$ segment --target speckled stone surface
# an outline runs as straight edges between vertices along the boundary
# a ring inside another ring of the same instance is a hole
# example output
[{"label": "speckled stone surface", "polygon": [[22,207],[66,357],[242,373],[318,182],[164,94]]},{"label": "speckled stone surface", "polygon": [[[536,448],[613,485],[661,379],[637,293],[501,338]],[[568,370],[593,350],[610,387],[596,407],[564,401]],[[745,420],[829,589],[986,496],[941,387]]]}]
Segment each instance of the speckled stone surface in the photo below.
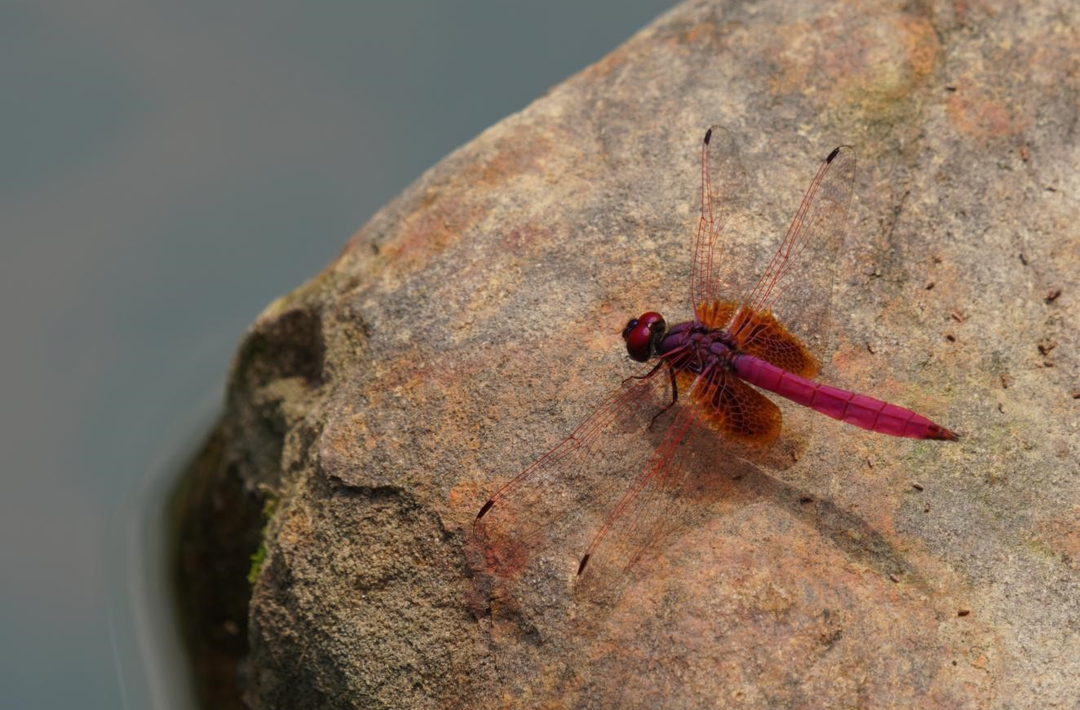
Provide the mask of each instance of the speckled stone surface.
[{"label": "speckled stone surface", "polygon": [[[249,596],[246,696],[255,708],[1075,708],[1080,699],[1080,72],[1080,5],[1068,2],[692,2],[679,6],[606,57],[447,157],[374,217],[321,275],[268,307],[248,332],[236,358],[218,437],[197,468],[210,482],[190,504],[207,526],[236,512],[213,504],[215,485],[276,501],[265,523],[265,557]],[[819,161],[835,144],[850,143],[860,152],[852,225],[834,303],[829,381],[915,409],[964,435],[958,444],[894,439],[786,408],[788,465],[750,468],[732,462],[721,445],[696,461],[700,481],[691,524],[637,567],[616,600],[580,599],[573,580],[580,549],[555,543],[528,575],[495,575],[468,529],[491,490],[561,439],[631,371],[619,334],[627,318],[653,307],[674,320],[685,319],[702,131],[716,122],[741,139],[755,233],[736,235],[748,280],[779,239]],[[192,561],[221,551],[195,545]]]}]

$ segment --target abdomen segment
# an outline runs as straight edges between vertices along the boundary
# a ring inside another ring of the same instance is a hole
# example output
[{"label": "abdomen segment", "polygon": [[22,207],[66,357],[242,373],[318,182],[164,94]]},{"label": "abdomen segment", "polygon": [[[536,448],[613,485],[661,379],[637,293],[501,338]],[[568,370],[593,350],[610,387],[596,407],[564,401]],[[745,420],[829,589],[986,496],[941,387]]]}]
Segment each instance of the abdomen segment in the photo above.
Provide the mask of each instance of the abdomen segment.
[{"label": "abdomen segment", "polygon": [[751,384],[784,397],[796,403],[858,427],[894,436],[922,439],[957,440],[957,435],[913,411],[869,397],[819,383],[793,374],[754,356],[739,354],[734,359],[735,372],[739,377]]}]

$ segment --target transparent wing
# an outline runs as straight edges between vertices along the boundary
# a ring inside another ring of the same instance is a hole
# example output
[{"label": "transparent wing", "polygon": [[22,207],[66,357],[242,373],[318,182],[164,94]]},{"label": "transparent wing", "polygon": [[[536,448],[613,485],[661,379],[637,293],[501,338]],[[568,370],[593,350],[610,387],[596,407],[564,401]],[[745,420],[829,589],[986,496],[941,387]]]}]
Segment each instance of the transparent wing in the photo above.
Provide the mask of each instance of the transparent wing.
[{"label": "transparent wing", "polygon": [[630,569],[649,553],[666,544],[673,535],[691,529],[694,519],[706,508],[695,503],[687,493],[697,468],[691,464],[697,448],[689,445],[691,438],[707,431],[699,426],[720,384],[705,374],[696,378],[688,389],[680,392],[680,407],[648,461],[600,526],[583,554],[578,567],[578,593],[591,598],[617,593],[627,580]]},{"label": "transparent wing", "polygon": [[855,175],[856,155],[852,146],[839,146],[826,157],[812,181],[781,244],[754,287],[742,297],[733,318],[730,330],[737,343],[747,349],[761,345],[757,340],[769,337],[769,328],[762,328],[762,315],[771,313],[813,353],[820,357],[825,347],[827,330],[824,325],[829,311],[839,255],[849,224],[849,211]]},{"label": "transparent wing", "polygon": [[[650,364],[628,379],[565,439],[496,491],[481,507],[473,527],[485,548],[486,563],[491,572],[505,576],[519,574],[542,550],[551,549],[565,555],[568,567],[578,557],[588,534],[599,522],[627,486],[633,474],[648,457],[653,445],[642,432],[670,400],[670,379],[666,367],[661,364]],[[670,417],[670,413],[656,421],[650,431],[657,437]]]},{"label": "transparent wing", "polygon": [[700,318],[704,308],[719,300],[732,285],[720,281],[716,259],[731,256],[718,251],[722,235],[747,231],[749,227],[747,220],[748,179],[734,136],[722,127],[713,125],[706,133],[701,146],[701,183],[699,199],[700,215],[695,240],[691,279],[691,305],[694,313]]}]

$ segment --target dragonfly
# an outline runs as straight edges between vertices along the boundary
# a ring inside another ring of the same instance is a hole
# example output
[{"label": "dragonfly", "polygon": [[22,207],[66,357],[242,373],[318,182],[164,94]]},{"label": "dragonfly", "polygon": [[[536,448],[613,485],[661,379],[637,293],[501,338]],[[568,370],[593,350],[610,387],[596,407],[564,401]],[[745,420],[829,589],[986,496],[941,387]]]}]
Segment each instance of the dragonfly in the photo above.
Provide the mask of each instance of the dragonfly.
[{"label": "dragonfly", "polygon": [[[717,437],[743,451],[766,450],[779,438],[782,413],[765,391],[855,427],[890,436],[956,442],[958,435],[910,409],[818,381],[836,268],[846,232],[855,176],[856,152],[850,145],[837,146],[823,159],[781,243],[755,283],[742,293],[729,291],[744,266],[730,256],[737,248],[730,231],[748,186],[734,137],[720,126],[708,128],[701,145],[700,215],[695,235],[690,284],[691,319],[670,325],[660,313],[651,310],[627,322],[622,334],[628,356],[643,365],[563,440],[494,492],[480,507],[473,526],[486,537],[499,569],[520,569],[564,512],[577,506],[599,508],[594,529],[584,534],[576,575],[580,578],[603,561],[606,575],[624,573],[685,519],[686,491],[693,476],[691,438],[704,435]],[[614,437],[634,422],[656,436],[643,453],[619,456]],[[608,463],[629,469],[598,482],[593,470]]]}]

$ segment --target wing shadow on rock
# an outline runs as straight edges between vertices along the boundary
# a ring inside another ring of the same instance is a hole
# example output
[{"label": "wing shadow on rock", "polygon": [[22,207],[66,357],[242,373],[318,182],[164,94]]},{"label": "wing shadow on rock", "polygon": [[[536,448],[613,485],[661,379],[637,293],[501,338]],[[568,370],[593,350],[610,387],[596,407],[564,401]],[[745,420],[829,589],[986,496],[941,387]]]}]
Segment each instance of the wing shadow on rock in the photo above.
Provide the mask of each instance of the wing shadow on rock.
[{"label": "wing shadow on rock", "polygon": [[[767,452],[739,450],[702,430],[695,433],[677,455],[684,458],[685,480],[674,484],[672,490],[653,492],[654,498],[623,516],[607,531],[611,542],[602,546],[583,574],[577,575],[582,555],[625,489],[627,480],[609,476],[601,483],[582,481],[591,491],[588,497],[561,497],[556,500],[524,500],[498,527],[473,526],[467,554],[473,579],[472,600],[487,599],[486,607],[527,604],[519,595],[540,589],[544,595],[566,590],[585,615],[596,622],[614,608],[622,595],[644,576],[668,574],[666,558],[679,555],[684,537],[734,508],[764,501],[787,512],[790,517],[806,524],[853,562],[889,577],[901,576],[910,582],[921,583],[913,567],[887,538],[857,514],[774,475],[792,467],[805,449],[805,439],[801,435],[785,436]],[[652,432],[639,438],[645,448],[655,446],[659,434]],[[617,455],[610,463],[620,466]]]}]

